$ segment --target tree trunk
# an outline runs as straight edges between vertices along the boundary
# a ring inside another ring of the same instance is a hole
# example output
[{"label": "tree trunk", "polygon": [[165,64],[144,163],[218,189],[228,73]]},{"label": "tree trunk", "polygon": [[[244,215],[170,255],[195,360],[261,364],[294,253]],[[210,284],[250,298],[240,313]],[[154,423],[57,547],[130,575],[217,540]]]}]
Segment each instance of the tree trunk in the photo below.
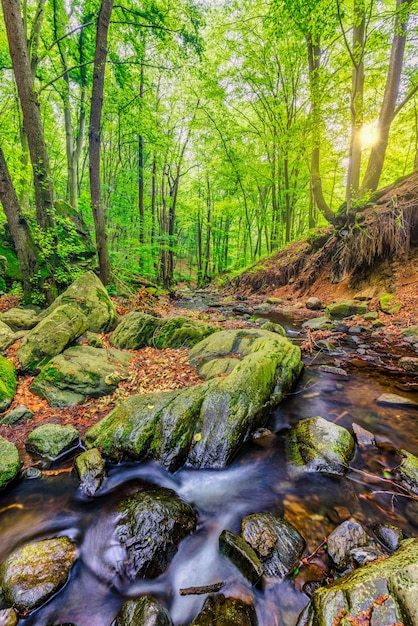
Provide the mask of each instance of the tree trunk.
[{"label": "tree trunk", "polygon": [[93,76],[89,132],[90,184],[91,202],[95,228],[96,243],[98,256],[100,278],[105,285],[110,282],[111,271],[107,237],[106,220],[102,202],[101,191],[100,160],[100,130],[103,102],[104,83],[107,52],[107,39],[109,26],[113,5],[113,0],[102,0],[97,23]]},{"label": "tree trunk", "polygon": [[0,200],[4,210],[15,248],[17,254],[22,275],[25,299],[29,301],[34,285],[31,279],[38,264],[38,254],[27,224],[25,220],[21,215],[19,203],[15,190],[12,183],[2,149],[0,148]]},{"label": "tree trunk", "polygon": [[21,13],[19,0],[1,0],[14,73],[23,114],[23,120],[28,143],[33,171],[37,220],[40,227],[45,229],[54,227],[54,206],[53,191],[48,156],[45,143],[38,99],[34,88],[34,84],[28,52],[24,26]]},{"label": "tree trunk", "polygon": [[362,149],[361,140],[361,134],[363,123],[364,79],[364,56],[365,34],[365,4],[364,0],[354,0],[353,46],[351,56],[353,65],[352,76],[352,87],[350,107],[351,111],[351,132],[349,154],[346,189],[347,214],[351,211],[351,204],[352,198],[358,195],[360,180],[361,154]]},{"label": "tree trunk", "polygon": [[399,90],[402,71],[409,13],[409,7],[413,0],[397,0],[397,13],[395,19],[390,61],[382,105],[377,126],[377,140],[371,151],[365,175],[362,184],[361,189],[363,193],[373,191],[377,189],[383,167],[389,136],[390,127],[396,113],[396,106]]},{"label": "tree trunk", "polygon": [[[144,244],[145,239],[144,230],[144,139],[141,133],[138,138],[138,199],[139,221],[139,240],[141,244]],[[144,95],[144,64],[141,60],[140,79],[140,106],[141,118],[142,116],[142,102]]]},{"label": "tree trunk", "polygon": [[320,146],[321,142],[320,133],[321,132],[320,125],[321,120],[320,107],[320,91],[319,80],[320,58],[320,49],[319,42],[314,42],[310,32],[306,37],[308,54],[309,76],[311,104],[312,126],[312,142],[311,165],[311,184],[312,192],[316,205],[327,221],[332,222],[335,220],[335,216],[325,199],[323,194],[321,173],[320,172]]}]

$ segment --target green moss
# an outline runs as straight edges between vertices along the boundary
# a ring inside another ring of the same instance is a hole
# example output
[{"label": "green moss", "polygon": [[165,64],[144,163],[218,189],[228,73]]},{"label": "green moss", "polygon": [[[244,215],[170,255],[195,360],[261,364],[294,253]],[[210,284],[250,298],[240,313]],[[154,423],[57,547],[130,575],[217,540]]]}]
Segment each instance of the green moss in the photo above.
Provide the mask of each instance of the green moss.
[{"label": "green moss", "polygon": [[13,363],[4,357],[0,355],[0,410],[3,410],[8,407],[16,392],[17,384],[17,380],[16,369]]},{"label": "green moss", "polygon": [[20,469],[20,462],[17,448],[10,442],[2,437],[0,437],[0,489],[4,488],[8,484],[16,477]]},{"label": "green moss", "polygon": [[385,313],[391,315],[396,314],[401,310],[402,304],[394,295],[389,293],[385,293],[380,296],[379,301],[380,309]]}]

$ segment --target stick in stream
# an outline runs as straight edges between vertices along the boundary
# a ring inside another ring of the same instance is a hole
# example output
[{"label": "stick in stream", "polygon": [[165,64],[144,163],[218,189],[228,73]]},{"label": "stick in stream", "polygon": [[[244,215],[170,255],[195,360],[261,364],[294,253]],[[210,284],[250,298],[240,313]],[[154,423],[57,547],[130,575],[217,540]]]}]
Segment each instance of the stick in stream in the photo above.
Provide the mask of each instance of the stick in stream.
[{"label": "stick in stream", "polygon": [[179,594],[183,596],[188,595],[197,595],[209,593],[216,592],[223,588],[227,581],[222,581],[220,582],[214,583],[210,585],[204,586],[199,586],[179,589]]}]

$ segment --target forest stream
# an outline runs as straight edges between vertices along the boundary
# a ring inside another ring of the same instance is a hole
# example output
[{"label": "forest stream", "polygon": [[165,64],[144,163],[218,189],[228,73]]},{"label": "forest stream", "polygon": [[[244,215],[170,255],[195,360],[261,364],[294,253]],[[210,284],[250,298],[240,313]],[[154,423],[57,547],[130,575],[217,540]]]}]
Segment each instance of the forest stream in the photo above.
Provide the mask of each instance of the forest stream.
[{"label": "forest stream", "polygon": [[[241,518],[251,513],[270,512],[283,516],[297,528],[307,542],[307,552],[312,553],[338,524],[352,516],[368,528],[378,522],[393,524],[404,530],[405,536],[415,536],[418,532],[405,511],[411,500],[406,497],[393,497],[392,485],[384,480],[384,474],[400,463],[395,451],[404,448],[418,456],[418,429],[411,429],[411,423],[417,416],[416,408],[403,408],[379,405],[375,400],[383,393],[397,393],[414,400],[414,393],[396,389],[397,377],[376,366],[386,356],[371,344],[366,352],[373,355],[373,365],[358,359],[356,343],[348,339],[331,351],[314,352],[305,362],[304,370],[296,388],[270,417],[268,428],[246,445],[234,462],[226,470],[198,470],[182,469],[174,474],[169,473],[156,463],[126,463],[110,466],[107,480],[97,496],[89,499],[81,494],[75,472],[61,471],[71,467],[72,457],[54,464],[42,479],[21,480],[3,495],[0,516],[0,561],[4,560],[11,551],[23,543],[58,535],[66,535],[80,546],[80,556],[65,587],[45,605],[18,622],[27,626],[45,626],[71,623],[80,626],[109,626],[125,600],[149,593],[167,607],[175,624],[188,624],[197,615],[204,601],[205,595],[180,595],[178,589],[224,581],[224,594],[254,601],[260,626],[294,626],[301,611],[309,601],[304,585],[310,578],[313,561],[281,582],[262,588],[252,587],[229,560],[220,555],[217,539],[224,528],[239,533]],[[168,487],[197,509],[199,520],[197,531],[184,540],[167,570],[155,580],[143,580],[109,587],[104,569],[105,555],[113,549],[108,540],[107,513],[129,490],[142,484]],[[357,447],[357,453],[345,478],[315,474],[292,480],[286,469],[285,439],[289,428],[304,417],[321,416],[351,430],[353,422],[374,434],[378,446]],[[298,343],[303,339],[298,318],[270,317],[268,318],[285,326],[289,336]],[[347,376],[332,373],[321,367],[337,364],[347,372]]]}]

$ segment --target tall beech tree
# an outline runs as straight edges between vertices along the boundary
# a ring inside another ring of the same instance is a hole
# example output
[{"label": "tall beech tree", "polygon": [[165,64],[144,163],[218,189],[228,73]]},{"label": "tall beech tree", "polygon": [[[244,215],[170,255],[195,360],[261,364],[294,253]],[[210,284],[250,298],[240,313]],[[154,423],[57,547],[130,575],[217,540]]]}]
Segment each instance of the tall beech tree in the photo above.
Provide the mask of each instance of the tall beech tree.
[{"label": "tall beech tree", "polygon": [[102,0],[97,22],[92,91],[91,100],[89,133],[90,185],[91,203],[95,229],[96,242],[99,265],[100,278],[105,285],[109,284],[111,277],[111,271],[105,213],[103,209],[100,170],[100,130],[102,114],[107,48],[108,33],[113,4],[113,0]]}]

